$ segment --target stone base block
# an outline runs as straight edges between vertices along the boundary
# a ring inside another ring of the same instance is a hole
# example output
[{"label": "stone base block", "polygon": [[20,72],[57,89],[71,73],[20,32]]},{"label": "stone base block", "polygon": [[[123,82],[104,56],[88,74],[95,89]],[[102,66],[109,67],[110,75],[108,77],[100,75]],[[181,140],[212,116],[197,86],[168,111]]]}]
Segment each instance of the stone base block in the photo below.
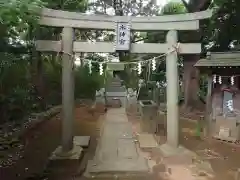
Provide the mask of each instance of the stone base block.
[{"label": "stone base block", "polygon": [[74,144],[73,149],[71,151],[67,152],[62,152],[62,147],[60,146],[53,152],[51,157],[48,159],[53,160],[79,160],[83,152],[83,148],[80,146]]},{"label": "stone base block", "polygon": [[164,157],[169,157],[173,156],[186,154],[193,155],[195,154],[191,151],[182,146],[178,146],[177,148],[173,147],[168,144],[164,144],[159,147],[162,155]]}]

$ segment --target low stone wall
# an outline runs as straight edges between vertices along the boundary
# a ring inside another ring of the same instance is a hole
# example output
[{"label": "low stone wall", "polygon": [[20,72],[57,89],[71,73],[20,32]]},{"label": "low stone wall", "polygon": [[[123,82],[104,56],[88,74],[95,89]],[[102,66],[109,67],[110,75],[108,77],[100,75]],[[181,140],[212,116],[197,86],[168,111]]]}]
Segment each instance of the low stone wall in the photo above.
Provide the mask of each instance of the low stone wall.
[{"label": "low stone wall", "polygon": [[8,122],[0,126],[0,136],[4,136],[4,138],[9,138],[11,137],[20,138],[25,135],[26,132],[31,129],[36,127],[39,124],[45,120],[46,120],[57,114],[61,111],[61,105],[59,105],[51,108],[46,111],[38,113],[32,113],[32,114],[28,116],[29,117],[22,122],[15,123],[17,122]]},{"label": "low stone wall", "polygon": [[62,106],[60,105],[56,106],[55,106],[46,111],[38,113],[32,113],[29,117],[27,122],[23,124],[21,128],[20,128],[18,132],[16,132],[16,136],[20,137],[20,138],[24,136],[26,132],[37,127],[40,124],[46,120],[47,120],[61,112]]},{"label": "low stone wall", "polygon": [[2,153],[0,159],[0,166],[5,167],[11,166],[13,164],[21,157],[24,149],[24,146],[20,140],[22,139],[24,140],[28,132],[33,129],[37,127],[39,124],[44,122],[44,121],[49,119],[57,114],[61,111],[61,106],[55,106],[46,111],[39,113],[34,113],[30,115],[25,123],[20,124],[8,123],[1,125],[0,134],[0,153]]}]

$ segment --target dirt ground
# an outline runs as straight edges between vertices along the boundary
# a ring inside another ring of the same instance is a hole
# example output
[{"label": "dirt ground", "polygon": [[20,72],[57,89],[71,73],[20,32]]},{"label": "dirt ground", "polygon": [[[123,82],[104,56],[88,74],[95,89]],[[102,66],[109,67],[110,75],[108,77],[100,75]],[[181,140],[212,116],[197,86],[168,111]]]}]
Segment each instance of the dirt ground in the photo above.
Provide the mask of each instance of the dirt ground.
[{"label": "dirt ground", "polygon": [[[91,136],[90,146],[85,152],[80,165],[80,162],[76,164],[67,164],[61,169],[52,169],[46,168],[49,157],[60,143],[61,137],[61,114],[55,117],[46,121],[36,129],[29,131],[26,135],[23,143],[25,144],[23,157],[17,161],[14,165],[8,168],[0,168],[0,179],[7,180],[23,180],[27,179],[48,180],[67,180],[76,179],[80,180],[82,171],[83,171],[87,161],[89,159],[93,156],[97,142],[101,120],[100,116],[104,114],[104,106],[98,105],[94,114],[92,112],[88,107],[76,106],[74,126],[75,130],[75,135],[87,135]],[[240,166],[240,146],[223,143],[212,139],[206,139],[202,140],[198,139],[194,136],[195,123],[184,120],[180,120],[180,125],[181,129],[180,134],[180,143],[191,150],[203,157],[207,157],[211,164],[215,175],[214,180],[234,180],[234,173]],[[136,125],[139,121],[139,117],[131,111],[129,114],[129,120]],[[167,138],[161,135],[161,144]],[[214,157],[209,155],[214,153]]]},{"label": "dirt ground", "polygon": [[[210,180],[236,180],[235,177],[236,170],[240,167],[240,145],[222,142],[214,139],[200,139],[195,136],[196,121],[192,120],[192,121],[188,119],[192,117],[189,115],[184,118],[180,120],[180,144],[192,151],[196,153],[201,157],[210,161],[215,176]],[[139,121],[140,117],[136,114],[134,109],[131,109],[128,114],[130,122],[132,122],[135,130],[137,132],[139,128]],[[166,142],[166,138],[161,131],[159,143],[162,144]],[[160,153],[153,152],[156,159],[160,158]],[[199,118],[199,114],[195,114],[193,119]]]},{"label": "dirt ground", "polygon": [[[234,177],[237,169],[240,168],[240,146],[234,144],[222,142],[214,139],[208,139],[200,140],[195,137],[193,133],[190,132],[194,130],[194,124],[188,121],[181,120],[183,121],[179,122],[181,123],[181,129],[185,128],[186,129],[187,128],[192,129],[188,132],[182,132],[180,138],[180,143],[186,147],[187,148],[195,152],[201,156],[206,156],[206,152],[210,153],[212,154],[212,158],[208,159],[210,161],[215,175],[214,180],[236,180]],[[211,158],[211,155],[207,156]],[[205,153],[202,152],[205,151]],[[213,157],[214,154],[215,157]]]},{"label": "dirt ground", "polygon": [[[48,163],[48,159],[53,151],[60,145],[61,137],[61,114],[57,115],[57,116],[45,121],[35,129],[28,131],[22,143],[24,144],[23,153],[23,157],[10,167],[5,168],[3,167],[0,168],[0,179],[7,180],[14,180],[37,179],[39,180],[44,179],[55,179],[56,173],[48,172],[44,172]],[[99,124],[98,120],[100,116],[104,113],[104,107],[101,105],[97,105],[94,113],[87,107],[81,106],[77,106],[75,111],[74,134],[77,135],[86,135],[91,136],[93,140],[90,143],[92,147],[96,146],[96,140],[95,140],[98,135],[99,129]],[[75,167],[70,167],[68,165],[65,169],[65,177],[61,176],[56,177],[56,179],[70,179],[78,171],[79,165],[78,163]]]}]

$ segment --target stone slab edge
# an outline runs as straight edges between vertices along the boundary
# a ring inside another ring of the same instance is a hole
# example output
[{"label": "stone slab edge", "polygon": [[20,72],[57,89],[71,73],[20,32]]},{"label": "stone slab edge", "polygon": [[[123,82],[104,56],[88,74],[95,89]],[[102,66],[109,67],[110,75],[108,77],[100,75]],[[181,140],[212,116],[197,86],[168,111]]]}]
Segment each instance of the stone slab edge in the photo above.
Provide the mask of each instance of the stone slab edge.
[{"label": "stone slab edge", "polygon": [[97,172],[95,173],[89,172],[90,166],[91,166],[93,161],[91,160],[89,160],[87,164],[87,166],[85,171],[83,175],[87,178],[93,178],[107,179],[111,179],[111,180],[116,178],[119,179],[137,179],[143,179],[141,178],[148,179],[150,176],[151,178],[151,174],[150,171],[146,172],[146,171],[141,172],[137,171],[120,172],[116,171],[110,172]]}]

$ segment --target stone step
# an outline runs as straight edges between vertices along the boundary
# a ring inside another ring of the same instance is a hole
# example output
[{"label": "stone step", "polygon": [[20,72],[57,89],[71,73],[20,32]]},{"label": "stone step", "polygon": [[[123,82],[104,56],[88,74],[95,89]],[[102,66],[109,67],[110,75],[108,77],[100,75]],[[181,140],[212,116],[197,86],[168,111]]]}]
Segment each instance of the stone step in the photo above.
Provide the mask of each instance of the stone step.
[{"label": "stone step", "polygon": [[120,82],[113,82],[113,81],[109,83],[109,85],[116,86],[122,86],[122,83]]},{"label": "stone step", "polygon": [[122,86],[118,87],[114,86],[110,86],[106,87],[106,90],[112,92],[122,92],[126,91],[126,88]]},{"label": "stone step", "polygon": [[110,84],[119,85],[121,85],[123,83],[116,81],[115,82],[113,81],[111,82],[110,83]]}]

